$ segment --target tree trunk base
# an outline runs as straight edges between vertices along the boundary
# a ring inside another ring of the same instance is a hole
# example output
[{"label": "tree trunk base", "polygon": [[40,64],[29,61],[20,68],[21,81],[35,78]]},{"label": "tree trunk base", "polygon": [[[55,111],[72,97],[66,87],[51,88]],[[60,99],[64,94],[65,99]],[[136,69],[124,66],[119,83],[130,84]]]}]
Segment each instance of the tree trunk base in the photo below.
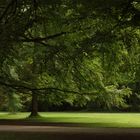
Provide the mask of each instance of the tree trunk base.
[{"label": "tree trunk base", "polygon": [[40,117],[39,113],[32,113],[31,111],[31,115],[30,113],[29,118],[38,117]]},{"label": "tree trunk base", "polygon": [[32,92],[32,100],[31,113],[29,117],[39,117],[38,110],[38,94],[36,92]]}]

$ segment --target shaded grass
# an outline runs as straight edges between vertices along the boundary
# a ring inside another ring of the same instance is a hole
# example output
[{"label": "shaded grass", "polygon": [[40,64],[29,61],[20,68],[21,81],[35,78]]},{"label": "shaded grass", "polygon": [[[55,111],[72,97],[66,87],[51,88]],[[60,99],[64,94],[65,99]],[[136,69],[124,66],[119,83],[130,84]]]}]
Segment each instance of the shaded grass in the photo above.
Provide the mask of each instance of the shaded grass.
[{"label": "shaded grass", "polygon": [[127,139],[128,140],[139,140],[140,136],[140,135],[123,134],[100,134],[92,133],[94,134],[90,133],[92,134],[86,133],[85,134],[79,133],[72,134],[58,133],[29,133],[19,132],[21,133],[15,132],[0,132],[0,140],[123,140]]},{"label": "shaded grass", "polygon": [[30,113],[24,113],[10,114],[1,112],[0,115],[0,120],[17,120],[31,122],[36,122],[53,123],[57,123],[61,124],[62,123],[77,124],[81,124],[81,126],[92,127],[115,127],[132,128],[140,128],[140,113],[76,113],[58,112],[46,112],[40,113],[41,117],[29,118],[28,117]]}]

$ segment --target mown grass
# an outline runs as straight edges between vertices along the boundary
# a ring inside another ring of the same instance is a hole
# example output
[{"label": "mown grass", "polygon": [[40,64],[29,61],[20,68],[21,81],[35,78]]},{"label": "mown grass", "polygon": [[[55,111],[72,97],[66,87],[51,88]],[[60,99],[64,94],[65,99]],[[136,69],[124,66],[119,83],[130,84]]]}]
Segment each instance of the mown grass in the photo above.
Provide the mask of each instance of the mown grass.
[{"label": "mown grass", "polygon": [[140,128],[140,113],[79,113],[55,112],[46,112],[40,113],[40,116],[42,117],[34,118],[28,118],[29,114],[30,113],[22,113],[12,114],[1,112],[0,115],[0,120],[6,119],[9,120],[13,120],[20,119],[26,121],[40,122],[59,123],[67,123],[80,124],[84,126],[91,127],[115,127],[132,128]]}]

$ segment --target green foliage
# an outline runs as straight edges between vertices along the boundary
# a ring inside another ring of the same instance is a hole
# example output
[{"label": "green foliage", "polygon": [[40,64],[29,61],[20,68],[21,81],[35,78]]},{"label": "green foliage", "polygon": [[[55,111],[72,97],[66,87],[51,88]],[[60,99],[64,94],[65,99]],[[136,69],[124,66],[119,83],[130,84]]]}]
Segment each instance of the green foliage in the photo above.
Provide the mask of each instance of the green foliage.
[{"label": "green foliage", "polygon": [[1,88],[0,90],[0,110],[2,110],[2,111],[6,110],[7,97],[5,93]]},{"label": "green foliage", "polygon": [[[129,88],[119,88],[123,85],[127,87],[132,82],[139,83],[140,68],[139,65],[139,54],[140,32],[139,28],[140,24],[138,20],[140,16],[140,10],[139,1],[135,0],[105,0],[107,1],[99,0],[88,1],[82,0],[71,1],[69,0],[61,1],[29,0],[17,1],[12,0],[8,1],[1,1],[0,4],[4,6],[0,10],[0,85],[3,87],[8,87],[11,91],[11,88],[19,92],[26,93],[30,93],[36,90],[41,99],[42,94],[47,94],[47,102],[49,103],[60,104],[65,101],[71,104],[86,105],[88,101],[97,100],[106,107],[110,108],[113,106],[126,106],[126,102],[125,98],[129,96],[130,92]],[[15,107],[11,108],[18,108],[18,96],[13,94],[13,100],[11,104],[15,103]]]},{"label": "green foliage", "polygon": [[9,112],[12,113],[16,113],[17,111],[21,111],[19,110],[23,107],[22,106],[20,99],[20,96],[17,94],[13,92],[14,93],[8,93],[8,98],[7,107]]}]

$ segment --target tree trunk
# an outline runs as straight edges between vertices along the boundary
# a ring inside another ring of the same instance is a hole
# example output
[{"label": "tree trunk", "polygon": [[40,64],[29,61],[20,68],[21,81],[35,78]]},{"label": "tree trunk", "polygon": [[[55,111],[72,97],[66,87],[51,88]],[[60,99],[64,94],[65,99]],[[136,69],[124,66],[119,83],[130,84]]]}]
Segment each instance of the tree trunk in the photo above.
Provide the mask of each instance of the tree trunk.
[{"label": "tree trunk", "polygon": [[38,111],[38,94],[36,92],[32,92],[32,99],[31,112],[30,117],[34,117],[39,116]]}]

